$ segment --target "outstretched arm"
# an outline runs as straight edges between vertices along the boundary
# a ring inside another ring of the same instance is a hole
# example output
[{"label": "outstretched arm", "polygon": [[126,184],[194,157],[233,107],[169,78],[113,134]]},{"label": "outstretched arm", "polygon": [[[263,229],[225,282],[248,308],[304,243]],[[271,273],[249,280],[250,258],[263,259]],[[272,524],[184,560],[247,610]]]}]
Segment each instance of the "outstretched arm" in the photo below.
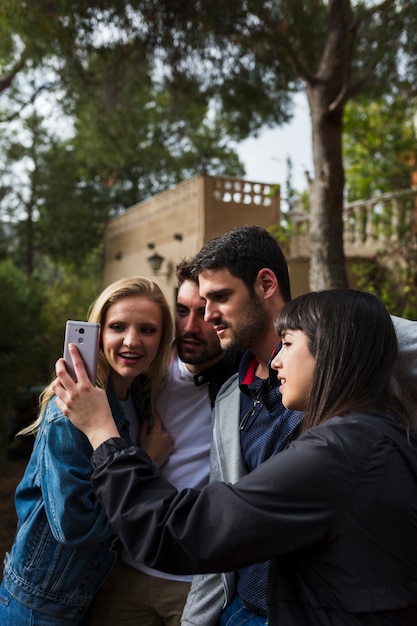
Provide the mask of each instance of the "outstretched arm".
[{"label": "outstretched arm", "polygon": [[[351,430],[350,438],[354,440],[352,446],[339,446],[331,428],[324,426],[307,433],[286,450],[273,457],[233,485],[212,482],[201,492],[189,489],[180,492],[155,473],[155,467],[146,453],[121,438],[113,421],[105,393],[91,385],[79,355],[73,345],[71,352],[78,382],[74,383],[66,371],[64,361],[59,359],[56,366],[58,378],[56,389],[62,411],[86,434],[95,450],[92,456],[93,471],[92,486],[108,515],[111,524],[134,559],[161,570],[178,574],[228,571],[322,542],[335,515],[340,517],[340,509],[358,482],[358,473],[363,471],[364,447],[369,448],[369,442],[357,425],[349,426],[349,420],[343,420],[344,428]],[[357,464],[352,471],[352,449]]]},{"label": "outstretched arm", "polygon": [[73,424],[87,436],[94,450],[105,441],[113,437],[121,437],[113,419],[105,390],[99,388],[92,385],[89,379],[79,352],[74,344],[70,344],[69,349],[77,379],[75,383],[67,372],[64,359],[60,358],[57,362],[55,367],[57,378],[53,384],[53,389],[57,397],[56,403],[60,410],[70,419]]},{"label": "outstretched arm", "polygon": [[[74,344],[70,344],[69,349],[78,383],[74,382],[67,372],[64,359],[59,359],[55,366],[57,378],[53,385],[53,389],[57,397],[56,403],[59,408],[70,420],[74,425],[86,435],[94,449],[110,438],[121,437],[114,421],[105,391],[92,385],[85,370],[84,364],[78,350]],[[152,424],[146,419],[141,429],[139,445],[146,451],[158,468],[167,460],[172,449],[172,442],[168,432],[164,430],[160,417],[156,413],[152,413]]]}]

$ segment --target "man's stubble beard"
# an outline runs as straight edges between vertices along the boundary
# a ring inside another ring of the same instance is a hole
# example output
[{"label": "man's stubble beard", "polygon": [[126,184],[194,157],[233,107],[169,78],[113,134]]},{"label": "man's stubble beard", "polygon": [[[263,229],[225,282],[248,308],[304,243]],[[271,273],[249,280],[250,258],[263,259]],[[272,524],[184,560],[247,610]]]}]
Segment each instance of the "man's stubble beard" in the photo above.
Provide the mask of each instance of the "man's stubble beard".
[{"label": "man's stubble beard", "polygon": [[222,349],[228,351],[245,349],[254,345],[257,341],[261,339],[269,332],[271,323],[270,319],[261,299],[256,295],[248,296],[246,307],[243,307],[244,314],[239,322],[232,327],[228,325],[230,336],[221,343]]},{"label": "man's stubble beard", "polygon": [[180,360],[187,364],[194,365],[199,365],[209,361],[213,359],[223,352],[220,344],[217,350],[208,351],[210,350],[204,346],[202,350],[193,354],[189,354],[187,350],[183,350],[181,346],[181,341],[177,345],[177,349]]}]

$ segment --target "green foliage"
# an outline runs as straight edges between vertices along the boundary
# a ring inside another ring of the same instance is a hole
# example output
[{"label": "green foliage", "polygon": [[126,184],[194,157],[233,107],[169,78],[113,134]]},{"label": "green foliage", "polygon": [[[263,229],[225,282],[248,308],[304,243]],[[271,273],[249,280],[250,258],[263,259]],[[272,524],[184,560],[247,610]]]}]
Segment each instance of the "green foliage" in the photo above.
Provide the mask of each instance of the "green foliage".
[{"label": "green foliage", "polygon": [[413,122],[415,107],[412,100],[398,96],[394,98],[385,98],[373,101],[363,98],[347,106],[345,114],[344,139],[344,159],[348,200],[367,199],[381,193],[410,188],[412,172],[416,167],[417,146]]},{"label": "green foliage", "polygon": [[76,263],[83,265],[91,252],[101,244],[103,237],[103,230],[111,212],[109,188],[104,187],[93,176],[87,177],[81,175],[77,156],[68,144],[51,144],[44,160],[45,168],[39,175],[41,190],[36,225],[40,250],[55,263],[69,265]]},{"label": "green foliage", "polygon": [[416,273],[413,277],[400,263],[395,263],[387,267],[386,263],[386,259],[377,258],[377,260],[358,263],[353,266],[353,271],[357,280],[357,288],[376,294],[384,303],[390,314],[408,319],[417,320],[417,288]]},{"label": "green foliage", "polygon": [[[3,297],[3,302],[0,311],[0,389],[2,400],[0,411],[0,463],[4,460],[11,431],[21,427],[23,423],[15,424],[16,412],[20,399],[28,394],[31,389],[40,389],[47,384],[53,375],[55,362],[62,354],[65,323],[68,318],[86,320],[92,300],[102,291],[101,274],[102,252],[99,248],[91,252],[83,266],[61,269],[58,273],[56,267],[45,265],[34,274],[30,281],[10,260],[0,261],[0,291]],[[35,415],[26,415],[27,423],[34,419]]]},{"label": "green foliage", "polygon": [[45,287],[45,296],[47,304],[43,313],[50,340],[50,348],[47,360],[49,370],[52,374],[55,361],[62,353],[65,323],[67,319],[86,320],[88,315],[88,311],[92,301],[102,291],[102,285],[96,266],[97,259],[92,255],[91,261],[82,268],[73,267],[65,271],[51,283]]},{"label": "green foliage", "polygon": [[[415,100],[398,97],[371,101],[362,99],[347,106],[345,129],[345,169],[349,201],[372,198],[380,194],[410,188],[417,161],[417,146],[413,121],[415,110]],[[373,226],[378,234],[386,238],[386,244],[373,263],[359,264],[354,269],[359,278],[359,287],[377,293],[382,299],[391,313],[411,319],[417,319],[417,242],[415,218],[416,213],[415,198],[411,194],[407,200],[398,197],[390,203],[382,202],[383,209],[374,214]],[[393,224],[400,230],[393,233]],[[393,210],[398,218],[393,221]]]},{"label": "green foliage", "polygon": [[[106,218],[200,170],[203,160],[211,173],[242,174],[242,165],[228,145],[262,129],[288,120],[291,114],[292,93],[306,88],[310,107],[316,171],[311,183],[312,254],[310,267],[313,287],[338,286],[345,280],[342,236],[343,170],[341,140],[343,113],[347,103],[365,92],[376,103],[383,93],[397,112],[397,95],[410,102],[416,91],[417,46],[414,34],[417,17],[417,2],[389,0],[379,3],[362,0],[267,1],[159,0],[118,1],[102,0],[57,0],[46,3],[26,3],[4,0],[0,11],[0,91],[5,96],[0,103],[0,121],[30,117],[28,111],[40,92],[54,105],[51,120],[58,120],[60,129],[49,133],[49,144],[41,135],[31,142],[32,152],[19,156],[17,133],[14,154],[0,151],[6,158],[4,172],[15,158],[20,167],[18,184],[12,184],[5,173],[0,182],[3,212],[19,222],[17,232],[26,238],[13,257],[30,273],[48,263],[71,266],[73,249],[77,249],[82,264],[89,250],[98,245]],[[398,186],[404,178],[401,166],[385,146],[401,143],[402,136],[394,126],[389,135],[384,128],[384,145],[377,142],[378,130],[365,137],[363,164],[378,163],[379,170],[363,167],[363,182],[351,186],[352,198],[384,189],[384,185]],[[384,156],[394,167],[383,169]],[[353,121],[352,130],[366,127]]]},{"label": "green foliage", "polygon": [[384,302],[390,313],[410,319],[417,319],[417,227],[415,216],[417,194],[410,191],[402,193],[390,194],[391,201],[385,199],[379,213],[380,219],[377,232],[378,238],[383,244],[373,260],[357,264],[354,268],[358,281],[359,288],[376,293]]},{"label": "green foliage", "polygon": [[204,156],[208,162],[211,174],[243,174],[243,169],[235,153],[228,146],[228,138],[224,134],[224,125],[217,119],[208,118],[207,104],[195,86],[179,75],[174,89],[167,89],[164,84],[151,84],[145,58],[134,49],[114,49],[110,50],[98,50],[92,58],[84,76],[86,84],[75,105],[76,133],[73,143],[84,176],[91,179],[98,178],[112,199],[114,207],[120,210],[156,193],[201,170],[201,161]]},{"label": "green foliage", "polygon": [[0,266],[0,291],[2,295],[2,305],[0,311],[0,393],[2,399],[0,409],[0,456],[4,456],[5,447],[12,424],[14,402],[19,391],[23,388],[44,382],[46,373],[43,367],[49,343],[49,339],[42,315],[44,303],[44,297],[42,286],[36,281],[28,282],[25,276],[15,267],[11,261],[1,261]]},{"label": "green foliage", "polygon": [[[146,198],[206,168],[213,174],[243,175],[243,168],[225,130],[225,122],[208,103],[194,83],[178,72],[173,85],[150,64],[143,42],[101,42],[96,30],[108,27],[112,18],[117,21],[116,36],[121,37],[123,10],[107,11],[107,3],[96,3],[87,10],[84,3],[71,3],[62,1],[42,8],[37,17],[32,10],[19,20],[10,17],[9,25],[15,30],[14,44],[29,53],[29,33],[49,32],[41,57],[35,55],[7,92],[9,98],[3,97],[3,110],[0,140],[0,217],[6,216],[13,229],[14,243],[7,242],[7,229],[3,230],[4,250],[29,276],[46,262],[68,266],[74,263],[74,250],[81,265],[91,251],[101,244],[104,227],[109,217]],[[45,85],[46,78],[55,88],[49,90],[47,101],[41,100],[33,107],[27,94],[41,92]],[[34,70],[35,57],[45,70],[45,78]],[[93,6],[100,10],[96,15]]]}]

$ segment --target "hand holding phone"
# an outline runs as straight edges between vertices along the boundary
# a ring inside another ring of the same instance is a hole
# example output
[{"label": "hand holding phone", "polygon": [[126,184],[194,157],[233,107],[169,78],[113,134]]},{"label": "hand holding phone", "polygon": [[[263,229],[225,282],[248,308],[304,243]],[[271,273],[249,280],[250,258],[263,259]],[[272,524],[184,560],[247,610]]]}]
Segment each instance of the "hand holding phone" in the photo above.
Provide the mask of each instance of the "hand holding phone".
[{"label": "hand holding phone", "polygon": [[73,366],[71,357],[68,350],[69,343],[74,343],[77,347],[83,360],[87,373],[92,384],[96,385],[96,379],[98,358],[98,354],[100,338],[100,324],[97,323],[68,320],[66,326],[64,344],[64,358],[67,370],[71,377],[76,381],[76,377]]}]

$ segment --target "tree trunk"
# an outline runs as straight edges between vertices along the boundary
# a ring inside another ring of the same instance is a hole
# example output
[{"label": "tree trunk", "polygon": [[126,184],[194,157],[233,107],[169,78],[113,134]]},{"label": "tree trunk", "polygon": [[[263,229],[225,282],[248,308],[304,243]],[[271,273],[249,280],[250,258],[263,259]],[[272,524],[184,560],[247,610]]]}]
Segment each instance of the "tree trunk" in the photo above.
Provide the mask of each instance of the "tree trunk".
[{"label": "tree trunk", "polygon": [[314,176],[310,190],[310,239],[311,249],[310,272],[310,288],[314,290],[341,288],[348,287],[343,246],[343,206],[344,172],[342,156],[343,111],[350,80],[352,51],[352,37],[355,21],[353,17],[350,0],[329,0],[327,9],[328,29],[322,55],[315,72],[305,77],[306,88],[311,117]]},{"label": "tree trunk", "polygon": [[347,279],[343,243],[343,204],[344,172],[342,158],[342,136],[343,110],[339,109],[329,112],[329,100],[325,85],[318,83],[313,86],[307,85],[307,93],[311,114],[314,176],[310,189],[310,243],[311,249],[309,282],[311,290],[320,290],[347,287]]}]

